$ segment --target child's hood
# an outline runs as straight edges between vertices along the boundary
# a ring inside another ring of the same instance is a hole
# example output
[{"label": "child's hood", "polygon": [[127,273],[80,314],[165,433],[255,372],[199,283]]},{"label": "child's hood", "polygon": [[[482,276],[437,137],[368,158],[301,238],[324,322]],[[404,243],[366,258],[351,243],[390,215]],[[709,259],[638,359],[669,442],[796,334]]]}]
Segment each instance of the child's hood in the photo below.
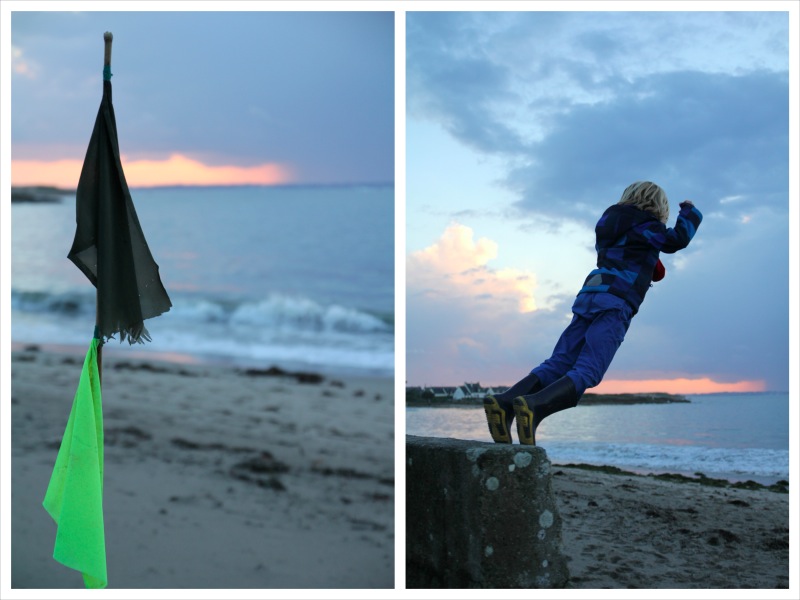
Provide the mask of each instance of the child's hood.
[{"label": "child's hood", "polygon": [[650,221],[658,222],[657,218],[651,213],[632,206],[615,204],[606,210],[596,225],[596,246],[606,248],[614,245],[633,228],[645,222]]}]

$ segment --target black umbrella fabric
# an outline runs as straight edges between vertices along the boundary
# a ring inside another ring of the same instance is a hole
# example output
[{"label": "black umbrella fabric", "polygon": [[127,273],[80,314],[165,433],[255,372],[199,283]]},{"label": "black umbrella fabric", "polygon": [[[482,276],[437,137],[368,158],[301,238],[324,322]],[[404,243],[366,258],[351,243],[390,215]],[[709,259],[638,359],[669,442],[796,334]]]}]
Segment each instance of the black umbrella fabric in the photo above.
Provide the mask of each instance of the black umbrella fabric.
[{"label": "black umbrella fabric", "polygon": [[105,341],[119,333],[120,341],[127,340],[130,344],[151,341],[143,321],[170,310],[171,302],[161,281],[158,266],[154,260],[144,237],[125,178],[121,164],[109,69],[104,72],[103,95],[77,188],[77,228],[73,244],[68,256],[97,288],[97,325],[99,333]]}]

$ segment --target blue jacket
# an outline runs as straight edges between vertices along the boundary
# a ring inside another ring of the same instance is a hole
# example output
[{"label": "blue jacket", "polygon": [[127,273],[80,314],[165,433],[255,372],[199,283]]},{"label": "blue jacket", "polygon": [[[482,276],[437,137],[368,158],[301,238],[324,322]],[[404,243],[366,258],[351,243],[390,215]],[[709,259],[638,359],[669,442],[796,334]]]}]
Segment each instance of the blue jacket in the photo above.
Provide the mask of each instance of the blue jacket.
[{"label": "blue jacket", "polygon": [[649,288],[660,252],[673,253],[686,247],[693,237],[702,220],[702,215],[698,209],[690,205],[682,206],[674,228],[668,228],[651,213],[631,206],[616,204],[606,210],[596,225],[597,268],[588,275],[579,293],[607,292],[625,299],[633,308],[635,315]]}]

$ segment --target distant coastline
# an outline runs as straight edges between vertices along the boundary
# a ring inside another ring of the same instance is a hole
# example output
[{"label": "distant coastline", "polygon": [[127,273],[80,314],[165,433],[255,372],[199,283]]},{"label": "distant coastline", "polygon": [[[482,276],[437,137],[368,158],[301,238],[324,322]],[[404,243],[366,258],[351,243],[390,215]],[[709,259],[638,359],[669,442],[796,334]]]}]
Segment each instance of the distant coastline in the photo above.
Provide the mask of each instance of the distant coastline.
[{"label": "distant coastline", "polygon": [[[329,188],[394,188],[394,182],[338,182],[336,183],[288,183],[268,185],[254,184],[215,184],[203,185],[181,184],[150,186],[128,186],[132,191],[163,189],[201,189],[242,188],[308,189]],[[11,199],[12,203],[54,203],[62,201],[64,196],[73,196],[77,193],[75,189],[66,189],[45,185],[36,185],[34,186],[11,186],[12,195]]]},{"label": "distant coastline", "polygon": [[76,190],[63,189],[51,186],[12,186],[11,191],[11,203],[54,203],[61,202],[64,196],[74,195]]},{"label": "distant coastline", "polygon": [[691,401],[683,395],[679,394],[659,393],[649,393],[635,394],[631,393],[613,394],[604,394],[586,393],[580,400],[581,404],[656,404],[679,403],[690,403]]},{"label": "distant coastline", "polygon": [[[632,393],[612,394],[605,394],[585,393],[580,400],[580,405],[622,405],[647,404],[690,403],[689,399],[682,395],[665,393],[648,393],[636,394]],[[466,407],[482,406],[482,398],[466,398],[457,400],[452,398],[425,398],[421,396],[407,393],[406,405],[416,407],[430,407],[434,406],[447,407],[461,406]]]}]

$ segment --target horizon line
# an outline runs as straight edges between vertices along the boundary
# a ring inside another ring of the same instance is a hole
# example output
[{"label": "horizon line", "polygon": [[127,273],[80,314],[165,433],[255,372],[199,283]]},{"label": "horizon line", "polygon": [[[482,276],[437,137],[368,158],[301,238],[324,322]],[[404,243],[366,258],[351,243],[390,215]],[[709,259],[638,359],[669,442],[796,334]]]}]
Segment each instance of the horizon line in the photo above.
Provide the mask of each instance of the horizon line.
[{"label": "horizon line", "polygon": [[[294,182],[267,184],[253,183],[199,184],[178,184],[156,185],[128,185],[129,190],[166,189],[180,189],[185,188],[190,189],[205,188],[287,188],[322,187],[394,187],[396,182],[392,181],[334,182]],[[69,188],[47,184],[30,184],[16,185],[12,183],[11,191],[18,190],[31,189],[64,194],[73,194],[77,192],[77,188]]]},{"label": "horizon line", "polygon": [[[750,389],[734,389],[737,385],[741,386],[742,382],[729,384],[732,389],[718,389],[724,388],[725,384],[713,382],[719,388],[709,391],[699,391],[690,389],[686,391],[667,391],[663,389],[655,392],[653,388],[642,387],[642,391],[612,391],[596,390],[596,388],[589,388],[583,395],[610,396],[620,396],[631,395],[642,396],[663,394],[669,396],[709,396],[715,394],[788,394],[790,390]],[[448,388],[457,389],[467,384],[465,383],[455,385],[430,385],[426,384],[418,385],[411,385],[406,382],[406,391],[413,388],[427,389],[440,388]],[[510,387],[505,385],[487,386],[482,386],[482,388],[505,388]]]},{"label": "horizon line", "polygon": [[[674,396],[697,395],[741,394],[788,394],[791,390],[772,390],[767,389],[755,391],[723,391],[701,392],[682,392],[652,391],[630,392],[601,392],[586,391],[583,395],[625,396],[626,395],[663,395]],[[464,385],[459,385],[406,385],[406,389],[417,388],[458,388]],[[476,399],[474,398],[466,398],[465,400]],[[498,387],[508,387],[506,386],[495,386]]]}]

